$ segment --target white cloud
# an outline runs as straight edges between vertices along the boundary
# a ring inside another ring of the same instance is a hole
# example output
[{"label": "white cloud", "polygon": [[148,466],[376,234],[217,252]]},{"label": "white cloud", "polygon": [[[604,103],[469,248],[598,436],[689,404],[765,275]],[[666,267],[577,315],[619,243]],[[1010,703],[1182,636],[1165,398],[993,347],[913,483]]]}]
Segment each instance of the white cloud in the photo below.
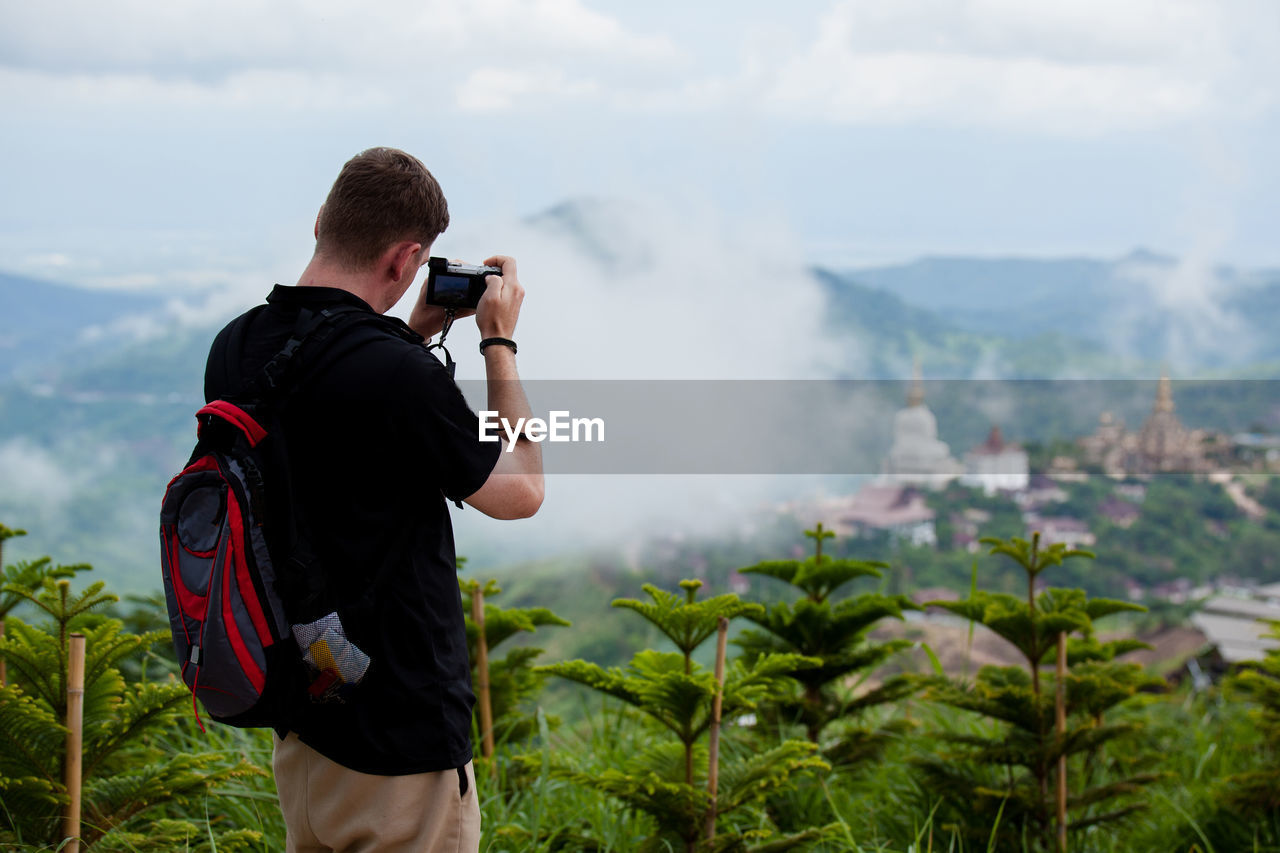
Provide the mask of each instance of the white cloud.
[{"label": "white cloud", "polygon": [[1158,323],[1158,350],[1164,363],[1187,369],[1204,364],[1218,366],[1222,362],[1245,362],[1256,356],[1259,342],[1245,317],[1229,306],[1228,299],[1239,285],[1223,278],[1215,266],[1212,254],[1215,246],[1193,247],[1192,253],[1173,264],[1136,260],[1123,264],[1117,272],[1120,286],[1133,290],[1129,301],[1102,320],[1115,349],[1126,355],[1133,355],[1133,346]]},{"label": "white cloud", "polygon": [[[611,63],[669,61],[677,52],[666,37],[631,33],[616,18],[591,10],[579,0],[476,0],[463,4],[440,0],[396,0],[358,5],[340,0],[227,0],[214,4],[183,0],[160,4],[145,0],[100,3],[89,0],[50,0],[6,8],[4,32],[0,34],[0,65],[59,74],[143,74],[162,79],[189,79],[206,83],[249,71],[297,71],[370,77],[443,73],[500,57],[520,63],[534,59],[591,57]],[[430,78],[399,81],[430,89]]]},{"label": "white cloud", "polygon": [[[1280,7],[1268,0],[1126,0],[894,0],[838,0],[816,17],[795,16],[790,28],[773,26],[766,39],[749,16],[717,21],[718,43],[711,47],[701,29],[675,18],[660,33],[629,27],[625,11],[609,15],[589,7],[590,0],[396,0],[363,7],[338,0],[227,0],[218,4],[52,0],[8,8],[0,43],[0,101],[38,104],[57,94],[62,99],[316,111],[416,99],[428,108],[497,113],[566,104],[618,113],[720,111],[844,123],[921,123],[1006,127],[1074,134],[1160,127],[1185,120],[1254,114],[1275,105],[1280,68]],[[726,12],[702,6],[682,13],[705,20]]]},{"label": "white cloud", "polygon": [[810,56],[784,69],[766,93],[766,104],[780,113],[855,123],[891,124],[907,121],[937,121],[964,126],[1000,125],[1066,132],[1135,127],[1192,117],[1206,105],[1207,93],[1204,84],[1167,80],[1156,71],[1120,66],[1082,66],[1058,64],[1036,59],[1001,60],[985,57],[916,53],[901,53],[859,56],[850,52],[832,56]]},{"label": "white cloud", "polygon": [[234,0],[212,5],[183,2],[160,4],[137,0],[108,4],[65,0],[6,9],[5,26],[0,32],[0,107],[15,112],[133,107],[156,112],[170,109],[270,113],[274,119],[360,109],[388,111],[418,104],[421,111],[448,110],[459,104],[464,111],[496,112],[565,98],[580,99],[598,92],[597,76],[621,85],[660,85],[684,59],[667,37],[630,32],[614,17],[594,11],[578,0],[478,0],[463,5],[440,0],[398,0],[363,6],[333,0],[273,2]]},{"label": "white cloud", "polygon": [[46,515],[56,512],[68,502],[82,483],[80,478],[66,469],[47,451],[24,438],[19,438],[0,444],[0,483],[6,502],[29,506],[32,511]]},{"label": "white cloud", "polygon": [[[80,334],[81,342],[142,342],[170,337],[176,329],[207,329],[217,326],[264,299],[269,288],[270,277],[265,277],[258,271],[239,271],[220,269],[196,270],[171,269],[162,274],[134,274],[97,277],[92,282],[93,286],[105,289],[135,290],[173,293],[160,310],[150,313],[121,316],[109,323],[87,327]],[[302,270],[302,264],[295,264],[294,272]],[[276,276],[282,280],[288,280],[287,276]]]},{"label": "white cloud", "polygon": [[26,256],[20,259],[17,265],[20,269],[27,270],[52,271],[63,271],[74,265],[73,259],[65,253],[52,252],[48,253],[39,253]]},{"label": "white cloud", "polygon": [[1226,13],[1219,4],[1202,0],[1126,0],[1125,4],[1103,0],[1080,0],[1070,3],[1038,0],[903,0],[889,4],[858,0],[841,0],[833,4],[820,23],[818,43],[872,53],[917,52],[959,54],[1000,58],[1031,58],[1068,64],[1197,61],[1219,50]]},{"label": "white cloud", "polygon": [[465,112],[503,112],[534,102],[543,103],[549,98],[578,100],[599,94],[600,88],[594,81],[574,81],[558,70],[530,71],[511,70],[491,67],[485,67],[474,70],[458,88],[455,95],[458,108]]},{"label": "white cloud", "polygon": [[[522,376],[533,379],[797,379],[829,376],[838,351],[823,328],[824,296],[786,229],[774,222],[740,226],[691,199],[669,199],[653,203],[578,202],[533,221],[475,222],[449,229],[432,252],[476,262],[496,252],[516,257],[527,294],[516,337],[520,340]],[[463,320],[450,332],[449,345],[459,363],[458,378],[482,378],[483,366],[474,349],[479,337],[473,321]],[[394,312],[405,317],[411,297],[404,298]]]},{"label": "white cloud", "polygon": [[1059,3],[1018,0],[902,0],[888,4],[864,0],[840,0],[823,16],[811,45],[754,80],[770,110],[785,115],[854,123],[940,122],[955,125],[1002,126],[1070,133],[1087,133],[1159,126],[1177,121],[1252,109],[1274,99],[1275,40],[1242,53],[1240,30],[1256,18],[1263,22],[1271,16],[1264,7],[1247,4],[1229,7],[1206,0]]},{"label": "white cloud", "polygon": [[53,72],[36,69],[0,67],[0,102],[15,111],[41,111],[63,108],[139,108],[156,115],[176,110],[206,111],[267,109],[277,119],[291,114],[310,113],[353,107],[393,107],[393,97],[388,90],[365,79],[332,73],[274,69],[256,69],[229,71],[215,80],[201,82],[187,78],[161,78],[146,72],[73,73]]}]

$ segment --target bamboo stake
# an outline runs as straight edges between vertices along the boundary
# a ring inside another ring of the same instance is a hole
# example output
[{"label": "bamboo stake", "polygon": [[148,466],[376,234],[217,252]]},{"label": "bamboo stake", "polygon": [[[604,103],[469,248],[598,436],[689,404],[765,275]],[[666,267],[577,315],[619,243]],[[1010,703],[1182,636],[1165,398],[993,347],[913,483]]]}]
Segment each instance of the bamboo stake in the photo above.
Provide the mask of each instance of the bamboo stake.
[{"label": "bamboo stake", "polygon": [[717,813],[719,748],[727,639],[729,620],[721,615],[718,621],[717,646],[714,675],[716,683],[716,690],[713,701],[709,745],[708,790],[710,797],[710,807],[706,818],[705,833],[708,840],[713,839],[715,835],[715,825]]},{"label": "bamboo stake", "polygon": [[[1067,632],[1060,632],[1057,641],[1057,657],[1056,674],[1057,680],[1056,703],[1056,731],[1061,749],[1065,743],[1066,723],[1065,683],[1067,652]],[[1064,750],[1059,756],[1057,771],[1057,803],[1058,845],[1060,853],[1066,853],[1067,847],[1067,758]]]},{"label": "bamboo stake", "polygon": [[[4,656],[0,653],[0,687],[3,687],[7,682],[7,667]],[[0,535],[0,573],[3,573],[4,564],[3,559],[3,550],[4,538]],[[4,637],[4,620],[0,618],[0,638]]]},{"label": "bamboo stake", "polygon": [[[0,687],[3,687],[7,682],[7,667],[4,656],[0,653]],[[4,569],[3,554],[4,536],[0,533],[0,574],[2,574]],[[4,637],[4,620],[0,618],[0,638]],[[0,525],[0,528],[7,529]]]},{"label": "bamboo stake", "polygon": [[68,733],[66,747],[65,784],[69,799],[64,825],[64,838],[68,839],[61,849],[67,853],[80,853],[83,725],[85,658],[85,635],[73,632],[69,639],[69,664],[67,688],[67,723]]},{"label": "bamboo stake", "polygon": [[490,758],[495,750],[494,741],[489,676],[487,640],[485,633],[484,602],[482,589],[478,586],[472,591],[472,618],[478,632],[477,643],[477,696],[479,707],[483,757]]}]

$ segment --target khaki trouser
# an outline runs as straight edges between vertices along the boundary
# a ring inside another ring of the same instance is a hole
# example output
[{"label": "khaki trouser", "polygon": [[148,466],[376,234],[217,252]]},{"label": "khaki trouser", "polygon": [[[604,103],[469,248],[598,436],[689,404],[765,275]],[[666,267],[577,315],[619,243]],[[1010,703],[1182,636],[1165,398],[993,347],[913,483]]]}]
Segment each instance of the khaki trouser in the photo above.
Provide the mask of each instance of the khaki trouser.
[{"label": "khaki trouser", "polygon": [[293,732],[283,741],[274,736],[273,766],[280,803],[287,829],[286,853],[475,853],[479,847],[481,821],[472,763],[465,766],[466,794],[461,794],[462,780],[458,769],[399,776],[379,776],[356,772],[333,762],[301,742]]}]

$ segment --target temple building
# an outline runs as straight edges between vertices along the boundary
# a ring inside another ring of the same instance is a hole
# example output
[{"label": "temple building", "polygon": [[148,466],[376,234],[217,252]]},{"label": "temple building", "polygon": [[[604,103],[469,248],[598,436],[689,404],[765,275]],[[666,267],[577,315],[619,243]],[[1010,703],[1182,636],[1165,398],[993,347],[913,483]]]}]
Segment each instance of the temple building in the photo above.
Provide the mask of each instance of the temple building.
[{"label": "temple building", "polygon": [[1156,403],[1151,414],[1144,423],[1137,437],[1137,447],[1140,463],[1152,471],[1191,471],[1200,457],[1199,438],[1183,426],[1175,414],[1170,380],[1167,375],[1162,375],[1159,381]]},{"label": "temple building", "polygon": [[983,489],[988,496],[1000,491],[1021,491],[1028,488],[1030,477],[1028,455],[1021,446],[1005,441],[998,426],[993,426],[986,441],[967,452],[964,458],[964,475],[960,478],[963,485]]},{"label": "temple building", "polygon": [[916,545],[936,545],[935,511],[928,506],[922,493],[916,488],[898,483],[867,483],[854,495],[825,502],[818,507],[820,516],[829,519],[832,529],[840,535],[858,536],[881,531],[898,540],[904,540]]},{"label": "temple building", "polygon": [[963,468],[952,456],[948,445],[937,438],[937,419],[924,403],[924,391],[919,366],[917,362],[907,400],[907,406],[896,413],[894,423],[893,442],[884,471],[894,483],[926,486],[932,488],[940,488],[963,472]]},{"label": "temple building", "polygon": [[1212,467],[1206,456],[1205,430],[1188,430],[1175,415],[1170,377],[1162,375],[1159,381],[1156,400],[1151,413],[1137,432],[1126,432],[1123,422],[1117,420],[1107,411],[1101,415],[1099,425],[1094,434],[1080,440],[1087,462],[1103,467],[1104,473],[1116,477],[1131,475],[1145,475],[1164,472],[1206,472]]}]

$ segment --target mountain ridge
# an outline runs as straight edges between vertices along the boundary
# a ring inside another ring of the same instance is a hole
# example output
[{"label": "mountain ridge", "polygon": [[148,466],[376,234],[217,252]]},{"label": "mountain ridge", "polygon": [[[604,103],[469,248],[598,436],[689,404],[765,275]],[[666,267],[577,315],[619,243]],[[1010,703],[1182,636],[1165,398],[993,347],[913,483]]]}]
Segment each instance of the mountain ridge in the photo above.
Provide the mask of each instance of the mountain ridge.
[{"label": "mountain ridge", "polygon": [[84,345],[84,335],[91,327],[108,325],[114,321],[159,309],[164,303],[154,295],[118,290],[89,289],[0,271],[0,341],[0,382],[15,378],[18,374],[35,369],[55,358],[74,352]]}]

